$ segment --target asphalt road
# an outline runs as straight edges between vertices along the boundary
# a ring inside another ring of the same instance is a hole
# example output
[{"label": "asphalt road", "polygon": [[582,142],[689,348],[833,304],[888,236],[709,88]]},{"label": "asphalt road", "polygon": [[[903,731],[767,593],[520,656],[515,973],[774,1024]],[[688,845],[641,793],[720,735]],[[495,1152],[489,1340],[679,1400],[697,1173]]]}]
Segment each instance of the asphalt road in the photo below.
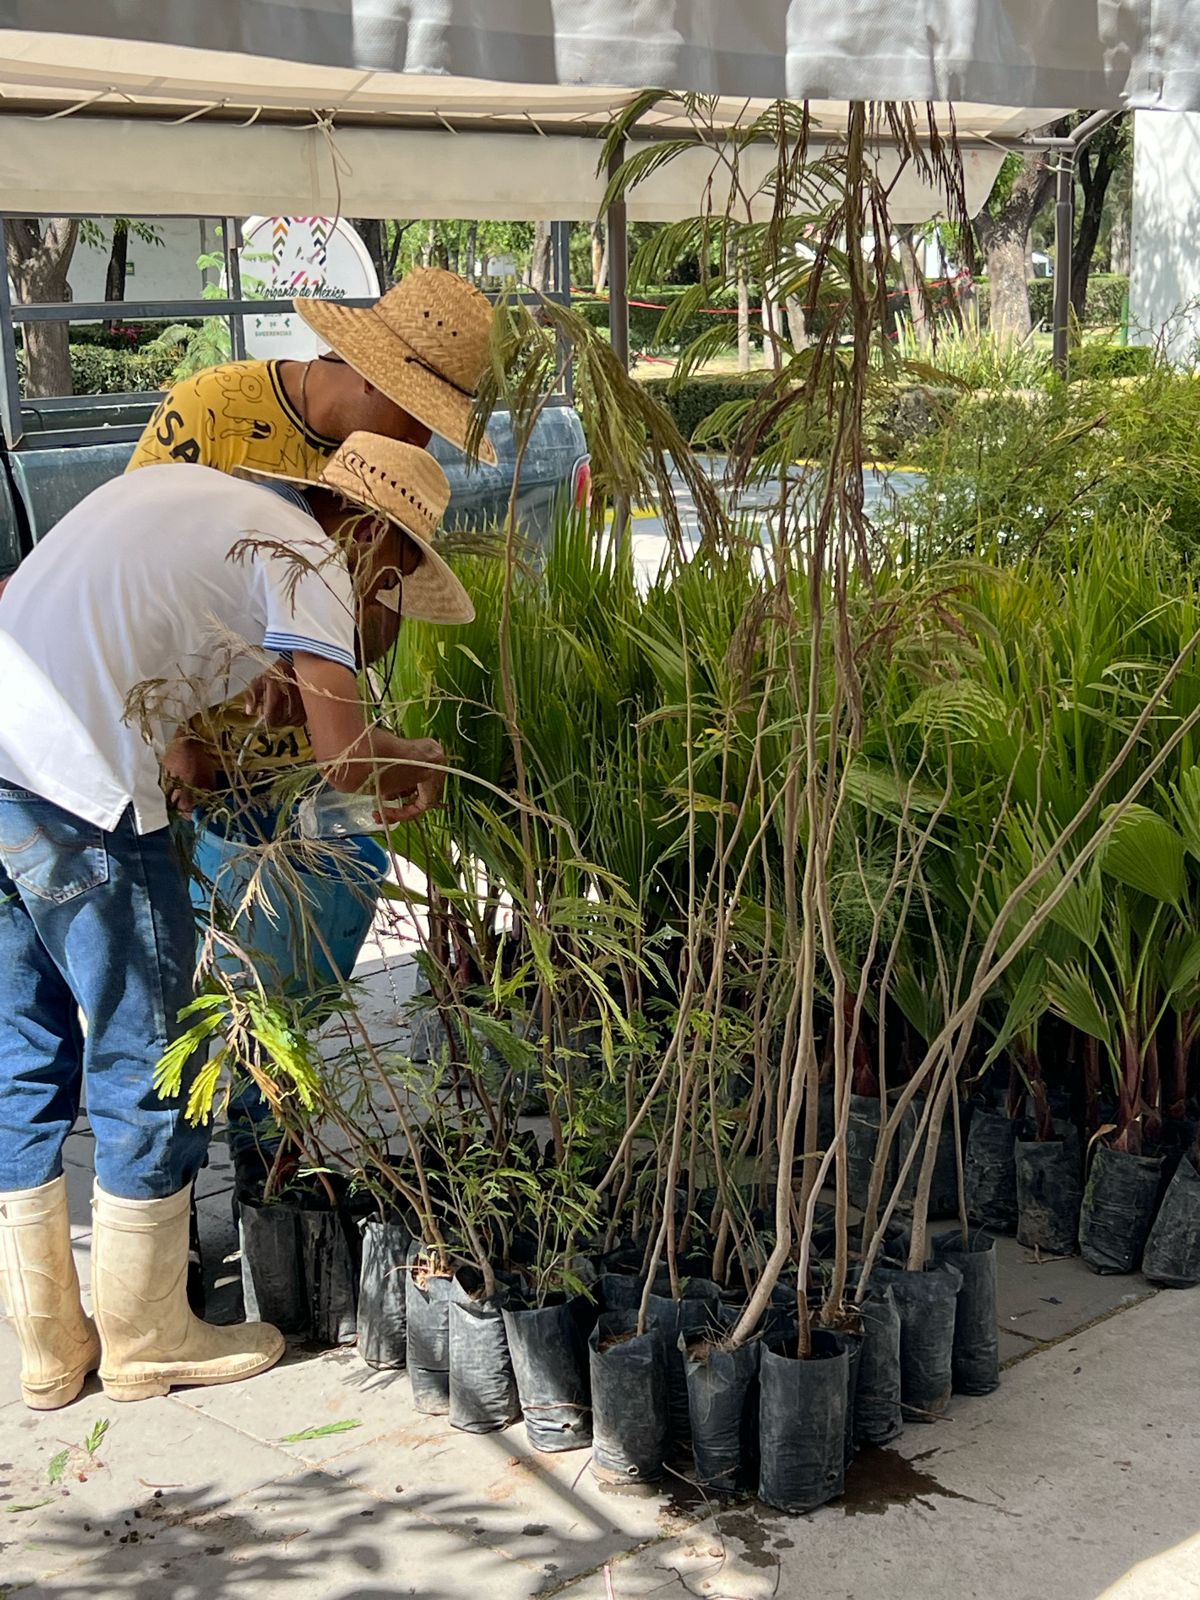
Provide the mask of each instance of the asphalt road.
[{"label": "asphalt road", "polygon": [[[700,458],[731,516],[737,520],[761,525],[764,533],[768,531],[777,503],[777,489],[748,488],[736,495],[726,481],[727,462],[721,455]],[[653,507],[635,510],[632,520],[632,542],[635,567],[640,581],[648,585],[657,574],[667,553],[668,543],[660,511]],[[871,467],[865,477],[867,509],[882,508],[888,500],[904,496],[923,481],[921,475],[908,469],[885,467]],[[677,470],[673,475],[675,497],[686,547],[694,547],[699,538],[699,521],[693,497]],[[796,481],[802,483],[809,470],[799,464],[793,471]]]}]

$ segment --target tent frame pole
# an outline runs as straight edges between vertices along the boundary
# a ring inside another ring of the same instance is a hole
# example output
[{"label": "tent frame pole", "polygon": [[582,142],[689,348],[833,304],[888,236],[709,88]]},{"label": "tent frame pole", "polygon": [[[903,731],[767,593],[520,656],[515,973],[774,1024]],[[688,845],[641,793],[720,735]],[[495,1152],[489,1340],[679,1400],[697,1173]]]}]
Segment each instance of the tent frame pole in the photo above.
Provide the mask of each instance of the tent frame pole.
[{"label": "tent frame pole", "polygon": [[[610,334],[613,351],[627,371],[630,365],[628,278],[628,227],[627,206],[623,197],[611,202],[607,211]],[[623,140],[611,154],[608,166],[608,175],[610,182],[625,161],[625,146]]]}]

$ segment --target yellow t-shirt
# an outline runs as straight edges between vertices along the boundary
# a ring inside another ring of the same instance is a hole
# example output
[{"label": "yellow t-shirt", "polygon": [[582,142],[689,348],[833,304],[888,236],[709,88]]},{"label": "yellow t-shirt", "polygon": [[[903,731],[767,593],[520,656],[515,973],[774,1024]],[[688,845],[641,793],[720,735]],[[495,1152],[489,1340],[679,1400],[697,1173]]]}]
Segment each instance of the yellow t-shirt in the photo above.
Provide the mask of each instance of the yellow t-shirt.
[{"label": "yellow t-shirt", "polygon": [[[152,416],[125,470],[178,461],[209,466],[230,473],[242,468],[255,468],[314,479],[338,444],[309,430],[284,390],[277,361],[246,360],[209,368],[173,386]],[[196,723],[191,730],[215,748],[224,769],[266,777],[295,762],[313,760],[306,728],[266,729],[245,716],[240,700],[206,713],[203,730]]]},{"label": "yellow t-shirt", "polygon": [[285,393],[276,361],[242,361],[209,368],[173,386],[151,418],[131,457],[127,470],[158,463],[182,461],[232,472],[245,467],[315,478],[338,443],[309,430]]}]

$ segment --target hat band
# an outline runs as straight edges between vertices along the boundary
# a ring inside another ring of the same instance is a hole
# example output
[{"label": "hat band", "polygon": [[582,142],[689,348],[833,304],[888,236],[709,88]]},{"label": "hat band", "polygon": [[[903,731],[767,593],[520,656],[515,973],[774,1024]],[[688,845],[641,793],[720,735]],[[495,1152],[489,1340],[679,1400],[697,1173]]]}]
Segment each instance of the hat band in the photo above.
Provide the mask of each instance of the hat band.
[{"label": "hat band", "polygon": [[453,389],[469,401],[474,402],[476,398],[475,391],[467,389],[448,377],[442,372],[416,354],[406,354],[404,358],[405,362],[415,364],[437,379]]}]

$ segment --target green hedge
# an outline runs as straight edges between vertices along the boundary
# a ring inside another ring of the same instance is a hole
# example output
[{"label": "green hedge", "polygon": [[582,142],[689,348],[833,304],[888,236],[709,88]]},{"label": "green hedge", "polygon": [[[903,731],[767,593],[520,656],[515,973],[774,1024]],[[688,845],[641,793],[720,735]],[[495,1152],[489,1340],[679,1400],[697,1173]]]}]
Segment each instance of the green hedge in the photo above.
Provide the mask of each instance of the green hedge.
[{"label": "green hedge", "polygon": [[1142,376],[1150,372],[1154,365],[1155,351],[1149,346],[1123,346],[1106,343],[1085,343],[1071,350],[1069,356],[1069,370],[1071,378],[1108,379]]},{"label": "green hedge", "polygon": [[[662,286],[632,292],[633,300],[653,303],[649,305],[630,304],[630,342],[632,350],[653,353],[678,351],[712,328],[716,321],[731,323],[730,342],[736,342],[736,291],[711,290],[705,301],[706,306],[719,308],[721,314],[717,316],[710,312],[699,312],[690,316],[680,330],[668,341],[661,340],[658,330],[665,311],[651,306],[672,306],[688,290],[679,286]],[[580,295],[572,299],[573,308],[594,327],[608,329],[610,325],[608,298]],[[758,328],[759,318],[754,313],[757,302],[751,295],[752,329]]]},{"label": "green hedge", "polygon": [[670,392],[668,378],[651,378],[643,380],[643,388],[665,406],[686,439],[691,440],[699,426],[722,406],[729,402],[750,397],[759,392],[769,380],[762,373],[743,376],[700,376],[691,378],[676,391]]},{"label": "green hedge", "polygon": [[[72,342],[69,348],[75,394],[140,393],[168,388],[182,353],[179,349],[156,356],[149,356],[135,349],[115,349],[96,344]],[[25,358],[22,350],[18,355],[18,371],[24,376]]]},{"label": "green hedge", "polygon": [[71,345],[97,346],[120,351],[138,350],[156,338],[169,326],[199,326],[199,319],[174,319],[173,323],[161,319],[156,321],[119,323],[110,331],[108,325],[103,323],[78,323],[71,325]]},{"label": "green hedge", "polygon": [[[879,460],[904,460],[916,445],[946,424],[961,404],[976,397],[961,387],[914,382],[896,387],[879,403],[873,403],[867,418],[869,454]],[[770,381],[765,373],[759,372],[746,375],[695,375],[673,392],[668,377],[642,379],[644,389],[665,405],[686,439],[692,440],[698,428],[723,405],[755,395]],[[1070,354],[1072,379],[1106,380],[1143,375],[1153,370],[1154,352],[1148,348],[1097,342],[1076,347]],[[820,441],[814,438],[808,448],[819,452]],[[1013,401],[1027,407],[1027,398]],[[994,394],[987,403],[997,403]]]},{"label": "green hedge", "polygon": [[[659,329],[664,313],[653,306],[671,306],[687,291],[680,286],[666,285],[635,291],[633,298],[652,304],[630,306],[630,341],[632,350],[655,354],[673,354],[713,327],[716,318],[711,310],[694,313],[668,341],[660,337]],[[1120,322],[1128,289],[1128,279],[1125,275],[1095,274],[1089,279],[1084,318],[1085,327],[1112,326]],[[1053,315],[1053,278],[1028,280],[1032,321],[1050,326]],[[609,328],[609,306],[608,299],[580,294],[573,299],[573,306],[593,327]],[[706,297],[706,306],[717,308],[721,320],[730,323],[730,345],[736,338],[736,291],[712,289]],[[990,284],[985,277],[975,283],[980,327],[987,327],[990,304]],[[757,340],[760,330],[758,291],[751,290],[751,332]],[[907,307],[905,294],[897,289],[888,299],[892,315],[905,315]],[[934,285],[930,293],[935,306],[951,292],[945,285]],[[818,326],[822,320],[819,312],[815,320]]]},{"label": "green hedge", "polygon": [[[1083,323],[1086,327],[1114,326],[1121,322],[1129,283],[1128,276],[1116,274],[1094,274],[1089,278]],[[1053,320],[1054,279],[1050,278],[1036,278],[1028,281],[1031,316],[1035,326],[1040,323],[1051,327]],[[988,325],[990,310],[990,282],[985,276],[976,281],[976,289],[979,323],[982,328]]]}]

